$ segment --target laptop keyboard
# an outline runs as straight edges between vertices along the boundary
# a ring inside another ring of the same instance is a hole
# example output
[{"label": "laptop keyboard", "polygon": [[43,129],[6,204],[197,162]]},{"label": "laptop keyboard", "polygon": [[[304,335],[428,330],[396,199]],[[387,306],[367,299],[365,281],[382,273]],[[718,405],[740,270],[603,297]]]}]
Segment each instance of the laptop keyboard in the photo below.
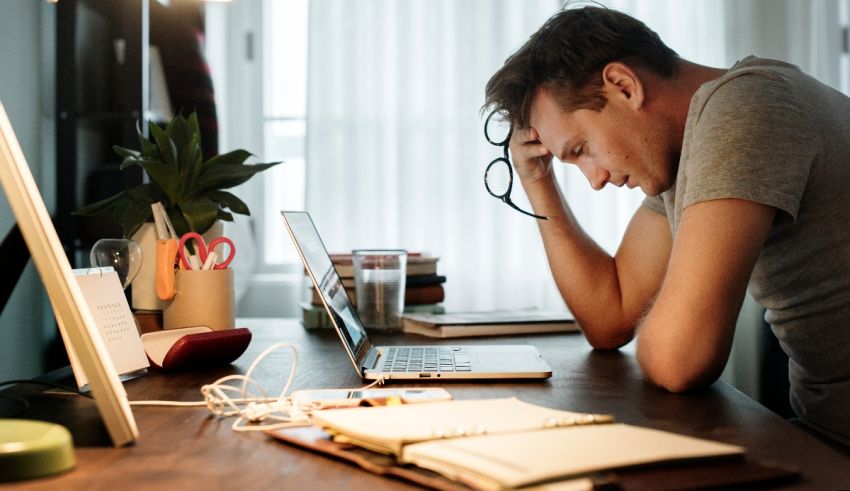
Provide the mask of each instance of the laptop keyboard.
[{"label": "laptop keyboard", "polygon": [[383,372],[466,372],[471,371],[470,359],[465,348],[456,346],[437,346],[433,347],[391,347],[383,349]]}]

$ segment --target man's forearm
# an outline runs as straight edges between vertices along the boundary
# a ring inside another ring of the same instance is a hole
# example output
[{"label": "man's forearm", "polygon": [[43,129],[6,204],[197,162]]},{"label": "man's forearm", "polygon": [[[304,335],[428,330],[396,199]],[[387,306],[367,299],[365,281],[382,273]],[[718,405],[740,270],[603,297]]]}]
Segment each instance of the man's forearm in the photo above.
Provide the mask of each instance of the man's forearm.
[{"label": "man's forearm", "polygon": [[580,226],[562,196],[554,177],[523,184],[536,214],[547,216],[550,220],[540,220],[538,223],[551,270],[559,291],[592,345],[599,348],[616,348],[628,342],[633,336],[637,319],[640,313],[624,309],[623,297],[616,260],[600,247]]}]

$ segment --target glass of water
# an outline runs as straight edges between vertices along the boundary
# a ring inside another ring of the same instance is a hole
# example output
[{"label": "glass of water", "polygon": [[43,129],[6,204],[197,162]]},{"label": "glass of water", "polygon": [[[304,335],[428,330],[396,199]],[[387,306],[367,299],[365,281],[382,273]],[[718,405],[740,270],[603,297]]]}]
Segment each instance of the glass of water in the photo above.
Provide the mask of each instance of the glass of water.
[{"label": "glass of water", "polygon": [[356,308],[363,324],[368,329],[390,331],[401,330],[406,277],[407,251],[398,249],[362,249],[353,251],[353,260],[355,283]]}]

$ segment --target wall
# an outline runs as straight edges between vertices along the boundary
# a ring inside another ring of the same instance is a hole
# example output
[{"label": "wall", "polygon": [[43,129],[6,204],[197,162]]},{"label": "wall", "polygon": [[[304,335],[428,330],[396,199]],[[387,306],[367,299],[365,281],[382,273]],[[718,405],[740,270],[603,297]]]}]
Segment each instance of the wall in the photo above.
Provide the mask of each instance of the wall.
[{"label": "wall", "polygon": [[[0,78],[0,98],[10,118],[24,153],[43,194],[53,196],[54,166],[53,116],[53,91],[53,27],[54,7],[42,1],[28,0],[3,0],[0,10],[0,64],[3,68]],[[56,337],[56,331],[45,294],[35,269],[30,262],[0,318],[0,380],[36,376],[44,371],[42,353],[50,341]],[[5,196],[0,196],[0,238],[4,237],[15,223]]]}]

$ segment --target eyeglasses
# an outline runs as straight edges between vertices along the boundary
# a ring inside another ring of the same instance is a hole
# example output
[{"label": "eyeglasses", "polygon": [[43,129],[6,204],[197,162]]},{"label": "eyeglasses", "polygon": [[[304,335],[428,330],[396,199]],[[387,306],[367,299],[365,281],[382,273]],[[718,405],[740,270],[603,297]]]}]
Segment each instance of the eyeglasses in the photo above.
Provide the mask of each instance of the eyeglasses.
[{"label": "eyeglasses", "polygon": [[484,180],[486,190],[494,197],[500,200],[517,211],[540,220],[548,220],[548,217],[537,215],[523,210],[513,203],[510,198],[513,182],[513,171],[509,156],[509,144],[512,133],[512,126],[505,112],[497,109],[490,113],[485,121],[484,130],[485,138],[490,144],[503,148],[503,156],[497,158],[490,162],[485,171]]}]

